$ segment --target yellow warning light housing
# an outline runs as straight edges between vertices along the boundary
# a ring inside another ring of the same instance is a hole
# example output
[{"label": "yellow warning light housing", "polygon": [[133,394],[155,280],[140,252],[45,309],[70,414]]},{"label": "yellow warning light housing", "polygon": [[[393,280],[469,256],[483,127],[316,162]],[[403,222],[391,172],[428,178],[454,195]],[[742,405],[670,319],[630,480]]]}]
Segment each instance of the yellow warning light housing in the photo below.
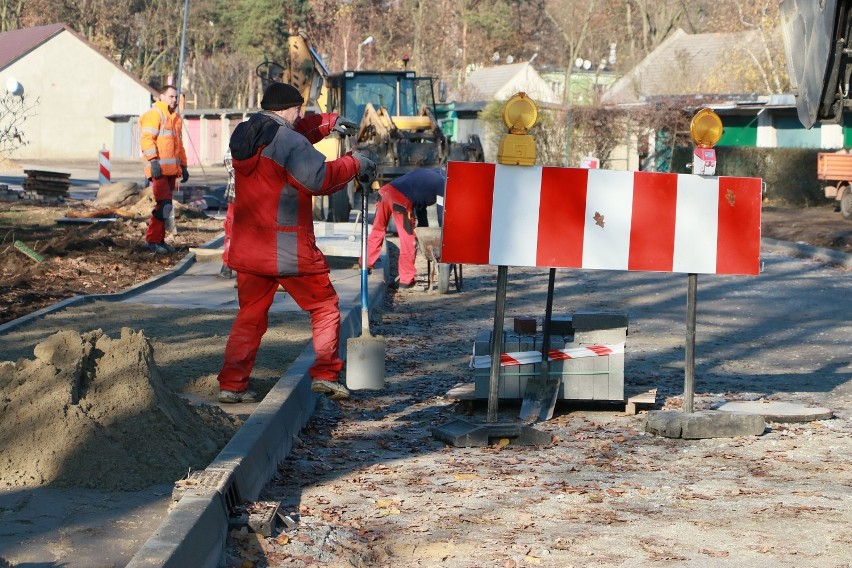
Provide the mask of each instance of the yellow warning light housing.
[{"label": "yellow warning light housing", "polygon": [[708,108],[701,108],[694,116],[690,124],[690,134],[692,139],[697,146],[701,148],[713,148],[722,136],[723,130],[722,122],[718,115],[712,110]]},{"label": "yellow warning light housing", "polygon": [[499,142],[497,159],[498,163],[506,165],[534,165],[536,157],[535,141],[527,132],[535,123],[537,119],[537,108],[534,102],[523,92],[519,92],[511,97],[505,104],[502,110],[502,118],[509,131]]}]

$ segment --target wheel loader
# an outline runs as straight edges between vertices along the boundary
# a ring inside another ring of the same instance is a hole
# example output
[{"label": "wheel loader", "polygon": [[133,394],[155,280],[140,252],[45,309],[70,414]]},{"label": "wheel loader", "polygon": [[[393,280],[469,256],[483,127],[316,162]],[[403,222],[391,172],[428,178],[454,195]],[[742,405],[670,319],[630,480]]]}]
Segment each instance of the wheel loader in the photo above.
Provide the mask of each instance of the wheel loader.
[{"label": "wheel loader", "polygon": [[360,201],[360,191],[375,189],[414,168],[443,166],[451,155],[455,161],[484,161],[484,154],[480,140],[475,135],[462,144],[450,141],[444,134],[436,119],[433,82],[431,77],[418,77],[414,71],[346,71],[335,74],[330,73],[303,32],[289,37],[289,60],[285,66],[267,61],[258,66],[256,72],[265,88],[272,81],[288,82],[300,89],[306,101],[303,110],[304,114],[315,112],[334,112],[360,125],[358,134],[347,141],[331,135],[315,146],[329,159],[334,159],[351,150],[367,155],[377,163],[377,177],[370,188],[363,188],[354,180],[345,191],[314,200],[314,219],[333,222],[349,221],[351,212]]},{"label": "wheel loader", "polygon": [[[782,0],[781,5],[782,29],[789,75],[796,99],[798,119],[807,128],[811,128],[817,121],[841,123],[844,113],[852,104],[849,98],[852,75],[852,0]],[[845,150],[840,152],[822,152],[818,154],[818,177],[827,197],[835,199],[838,203],[837,209],[845,219],[852,220],[852,155]]]},{"label": "wheel loader", "polygon": [[852,66],[852,0],[783,0],[780,4],[783,36],[790,79],[796,99],[798,116],[804,127],[811,128],[817,121],[840,122],[845,109],[852,106],[849,97]]}]

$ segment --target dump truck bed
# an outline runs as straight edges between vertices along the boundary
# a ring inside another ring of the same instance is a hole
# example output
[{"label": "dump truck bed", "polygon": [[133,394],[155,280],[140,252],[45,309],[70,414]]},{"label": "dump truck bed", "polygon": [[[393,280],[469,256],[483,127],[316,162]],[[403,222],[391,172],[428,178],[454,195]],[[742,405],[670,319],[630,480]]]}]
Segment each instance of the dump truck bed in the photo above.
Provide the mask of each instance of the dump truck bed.
[{"label": "dump truck bed", "polygon": [[819,181],[852,181],[852,154],[840,153],[818,153],[817,173]]}]

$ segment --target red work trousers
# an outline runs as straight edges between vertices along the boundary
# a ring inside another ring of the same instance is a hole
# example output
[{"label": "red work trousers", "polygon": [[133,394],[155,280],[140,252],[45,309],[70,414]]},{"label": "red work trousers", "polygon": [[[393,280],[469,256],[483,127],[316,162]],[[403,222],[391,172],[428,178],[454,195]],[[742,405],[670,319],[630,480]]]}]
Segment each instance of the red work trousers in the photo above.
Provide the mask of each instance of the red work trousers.
[{"label": "red work trousers", "polygon": [[386,184],[380,190],[371,231],[368,238],[367,249],[368,268],[372,268],[380,255],[382,246],[385,238],[389,220],[392,214],[399,235],[400,247],[398,271],[400,284],[413,284],[416,279],[416,270],[415,263],[416,245],[414,229],[416,222],[411,201],[390,184]]},{"label": "red work trousers", "polygon": [[344,364],[339,355],[340,327],[340,315],[338,305],[338,296],[327,274],[273,277],[237,272],[238,299],[240,307],[225,348],[224,364],[218,375],[221,390],[241,392],[248,388],[249,379],[261,340],[268,326],[268,312],[280,284],[299,306],[310,314],[312,327],[313,343],[316,359],[308,371],[311,378],[321,380],[336,380]]},{"label": "red work trousers", "polygon": [[177,176],[161,176],[160,178],[150,180],[155,201],[155,206],[150,219],[145,237],[145,241],[149,243],[163,243],[165,238],[165,220],[171,212],[173,196],[173,192],[175,188]]}]

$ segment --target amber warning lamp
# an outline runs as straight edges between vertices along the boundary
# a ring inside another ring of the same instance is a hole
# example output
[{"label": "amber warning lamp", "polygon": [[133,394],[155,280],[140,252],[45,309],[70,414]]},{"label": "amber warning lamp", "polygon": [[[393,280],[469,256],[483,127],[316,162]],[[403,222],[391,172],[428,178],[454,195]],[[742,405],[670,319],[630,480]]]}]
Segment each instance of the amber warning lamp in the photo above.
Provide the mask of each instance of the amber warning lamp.
[{"label": "amber warning lamp", "polygon": [[536,150],[534,138],[527,133],[537,120],[537,108],[534,102],[523,92],[519,92],[511,97],[504,106],[502,112],[503,122],[510,131],[499,141],[497,159],[498,163],[506,165],[534,165],[536,157]]},{"label": "amber warning lamp", "polygon": [[708,108],[703,108],[694,115],[690,125],[690,134],[696,146],[693,155],[692,170],[694,174],[703,175],[714,175],[716,167],[716,154],[714,147],[721,137],[723,130],[721,119],[715,112]]}]

